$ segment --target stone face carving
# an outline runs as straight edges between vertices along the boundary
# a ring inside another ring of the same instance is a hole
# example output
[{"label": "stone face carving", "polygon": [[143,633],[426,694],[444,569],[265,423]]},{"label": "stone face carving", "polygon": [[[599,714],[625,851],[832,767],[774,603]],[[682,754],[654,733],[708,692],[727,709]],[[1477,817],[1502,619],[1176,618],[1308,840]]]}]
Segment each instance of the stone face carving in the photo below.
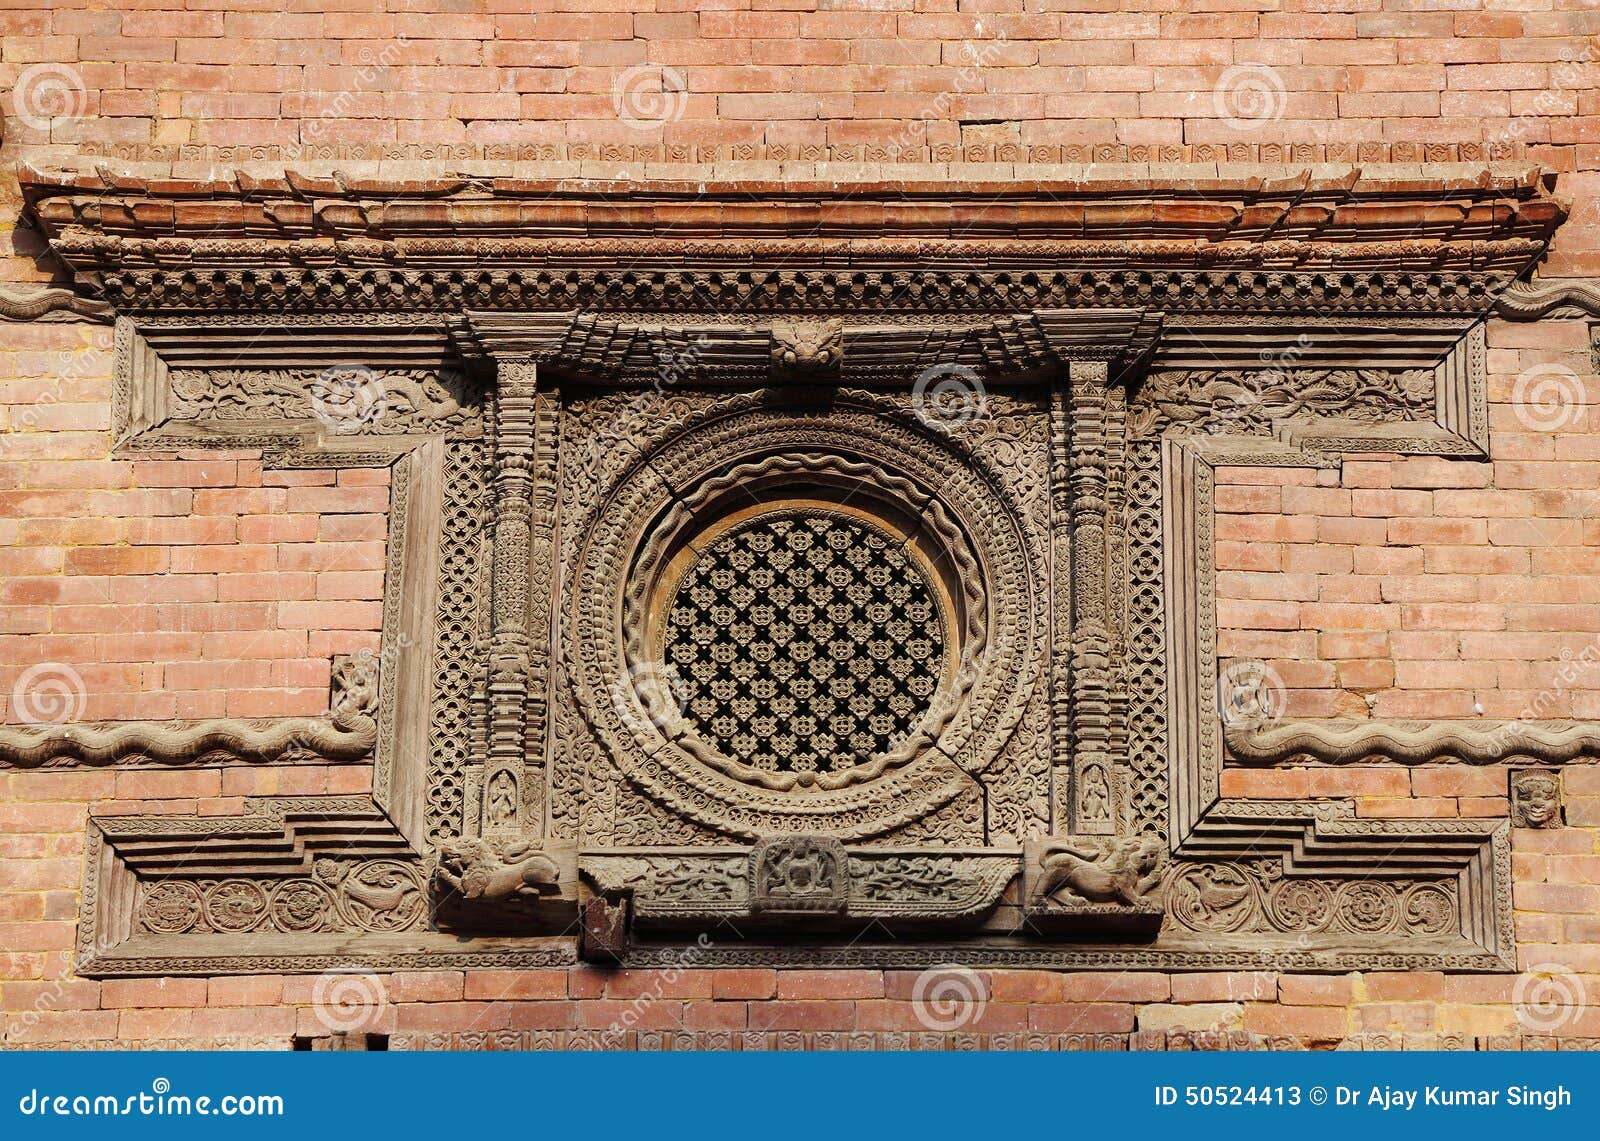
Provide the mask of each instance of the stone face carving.
[{"label": "stone face carving", "polygon": [[1556,828],[1562,826],[1561,782],[1559,773],[1553,770],[1535,769],[1518,769],[1510,774],[1511,818],[1513,826],[1540,829]]},{"label": "stone face carving", "polygon": [[751,850],[749,876],[752,910],[758,912],[843,912],[849,894],[849,869],[843,846],[835,838],[815,836],[789,836],[764,839]]},{"label": "stone face carving", "polygon": [[773,324],[771,354],[774,372],[782,378],[838,371],[844,355],[844,325],[838,321],[818,321],[814,322],[783,321]]}]

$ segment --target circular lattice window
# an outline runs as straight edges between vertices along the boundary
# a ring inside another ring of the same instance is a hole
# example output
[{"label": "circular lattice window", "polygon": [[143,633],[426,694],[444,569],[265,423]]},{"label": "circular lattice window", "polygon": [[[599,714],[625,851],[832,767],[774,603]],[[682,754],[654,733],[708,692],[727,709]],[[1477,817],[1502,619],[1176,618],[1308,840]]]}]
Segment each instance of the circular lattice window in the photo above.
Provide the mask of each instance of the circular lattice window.
[{"label": "circular lattice window", "polygon": [[891,753],[911,736],[933,704],[945,668],[946,624],[931,574],[905,541],[859,517],[834,510],[779,510],[746,519],[694,544],[695,554],[677,582],[662,628],[662,649],[688,729],[722,756],[753,769],[777,773],[838,773]]}]

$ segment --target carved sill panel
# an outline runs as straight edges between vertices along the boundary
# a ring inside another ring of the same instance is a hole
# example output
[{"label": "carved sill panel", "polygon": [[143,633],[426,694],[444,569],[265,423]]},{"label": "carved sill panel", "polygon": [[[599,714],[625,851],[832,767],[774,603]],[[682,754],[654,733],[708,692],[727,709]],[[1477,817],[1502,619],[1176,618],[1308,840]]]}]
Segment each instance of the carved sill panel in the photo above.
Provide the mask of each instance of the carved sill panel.
[{"label": "carved sill panel", "polygon": [[774,929],[792,933],[860,931],[869,927],[894,930],[976,928],[990,920],[1018,870],[1017,855],[988,850],[848,848],[827,837],[789,836],[770,838],[750,849],[654,849],[585,855],[584,872],[603,894],[628,897],[636,925],[643,931],[733,923],[735,928]]},{"label": "carved sill panel", "polygon": [[[1592,726],[1296,723],[1233,733],[1218,708],[1212,498],[1218,465],[1336,466],[1342,453],[1378,451],[1482,459],[1489,449],[1482,314],[1588,306],[1583,290],[1507,288],[1540,254],[1561,213],[1532,177],[1432,186],[1447,202],[1413,241],[1389,241],[1390,207],[1429,186],[1369,185],[1287,186],[1224,187],[1204,208],[1152,187],[1135,227],[1102,185],[1013,188],[986,202],[921,188],[861,188],[818,233],[811,190],[778,188],[756,213],[738,193],[577,189],[557,209],[541,187],[494,179],[382,188],[334,176],[209,186],[248,222],[221,232],[203,194],[26,173],[28,204],[81,286],[118,310],[115,445],[123,452],[259,446],[276,465],[393,466],[381,677],[350,678],[326,720],[0,730],[0,759],[16,766],[373,757],[373,796],[254,802],[239,816],[92,820],[79,970],[94,975],[567,963],[579,955],[646,965],[715,929],[706,964],[1071,966],[1191,969],[1503,969],[1513,958],[1508,821],[1357,819],[1349,801],[1223,801],[1224,763],[1480,760],[1495,742],[1544,765],[1592,753]],[[1514,791],[1518,826],[1559,825],[1559,778],[1530,769]],[[158,244],[134,204],[172,205]],[[651,228],[692,209],[699,229],[687,240]],[[777,669],[780,646],[817,668]]]}]

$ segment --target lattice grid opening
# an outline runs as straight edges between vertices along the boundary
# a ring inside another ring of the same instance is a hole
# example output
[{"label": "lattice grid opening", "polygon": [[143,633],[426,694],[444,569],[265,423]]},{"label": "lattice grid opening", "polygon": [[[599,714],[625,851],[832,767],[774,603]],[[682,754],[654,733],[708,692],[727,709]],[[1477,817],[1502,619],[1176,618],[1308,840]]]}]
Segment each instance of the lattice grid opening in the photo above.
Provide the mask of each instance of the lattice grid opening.
[{"label": "lattice grid opening", "polygon": [[683,574],[666,620],[665,658],[681,683],[685,717],[704,741],[728,758],[765,771],[822,772],[843,770],[894,750],[915,730],[939,687],[945,651],[943,616],[927,574],[896,538],[844,515],[800,511],[767,513],[735,526],[713,540]]}]

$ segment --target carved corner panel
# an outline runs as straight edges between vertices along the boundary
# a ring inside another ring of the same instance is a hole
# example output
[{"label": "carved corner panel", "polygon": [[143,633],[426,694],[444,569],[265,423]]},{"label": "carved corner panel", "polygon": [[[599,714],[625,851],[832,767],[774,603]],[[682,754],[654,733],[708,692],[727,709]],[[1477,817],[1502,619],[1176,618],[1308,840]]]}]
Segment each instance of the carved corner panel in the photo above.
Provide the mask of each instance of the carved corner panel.
[{"label": "carved corner panel", "polygon": [[[641,965],[709,933],[711,963],[1230,968],[1504,968],[1512,959],[1508,820],[1358,819],[1348,799],[1260,802],[1221,798],[1226,763],[1343,762],[1410,750],[1416,762],[1480,747],[1473,731],[1320,723],[1228,731],[1218,706],[1213,494],[1219,465],[1336,465],[1350,451],[1483,458],[1488,440],[1482,310],[1508,279],[1461,270],[1447,289],[1372,268],[1349,290],[1331,274],[1155,269],[1069,274],[1027,266],[1044,246],[1017,241],[980,274],[908,265],[855,278],[821,265],[756,273],[699,266],[621,279],[574,267],[408,270],[305,270],[286,310],[260,291],[233,305],[157,266],[99,269],[132,314],[118,318],[114,442],[123,453],[249,446],[284,466],[390,465],[393,470],[381,653],[374,663],[344,663],[329,717],[301,724],[0,729],[0,764],[144,764],[373,758],[372,797],[261,800],[239,817],[110,817],[91,820],[79,970],[104,975],[574,962],[578,955]],[[1559,824],[1559,777],[1530,769],[1511,788],[1519,826]],[[1528,748],[1552,765],[1595,747],[1582,726],[1521,727]]]}]

